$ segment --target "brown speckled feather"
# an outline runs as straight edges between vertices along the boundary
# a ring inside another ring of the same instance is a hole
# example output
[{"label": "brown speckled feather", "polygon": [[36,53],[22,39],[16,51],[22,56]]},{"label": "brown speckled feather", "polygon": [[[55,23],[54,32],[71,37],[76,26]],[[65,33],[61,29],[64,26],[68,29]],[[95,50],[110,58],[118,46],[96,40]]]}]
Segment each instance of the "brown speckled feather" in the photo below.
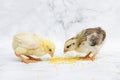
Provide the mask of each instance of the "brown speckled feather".
[{"label": "brown speckled feather", "polygon": [[[93,36],[91,36],[90,41],[92,42],[96,42],[96,45],[101,44],[104,40],[106,36],[106,34],[104,30],[103,30],[99,27],[95,28],[89,28],[82,31],[76,36],[77,40],[77,47],[78,45],[79,47],[82,42],[87,40],[87,36],[90,36],[91,35]],[[96,36],[95,36],[91,34],[93,34],[96,33],[98,35]],[[101,41],[101,39],[102,39],[102,40]]]}]

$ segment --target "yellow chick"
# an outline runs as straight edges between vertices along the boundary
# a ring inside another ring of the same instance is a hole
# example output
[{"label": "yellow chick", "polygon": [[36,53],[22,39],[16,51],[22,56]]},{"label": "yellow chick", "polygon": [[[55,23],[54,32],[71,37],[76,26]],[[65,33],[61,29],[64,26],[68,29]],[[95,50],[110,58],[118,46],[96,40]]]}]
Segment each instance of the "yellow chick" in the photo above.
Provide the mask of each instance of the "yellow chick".
[{"label": "yellow chick", "polygon": [[[83,57],[80,57],[80,59],[85,59],[94,60],[96,56],[96,55],[99,51],[106,37],[106,34],[104,30],[99,27],[95,28],[90,28],[83,30],[74,37],[66,41],[64,45],[64,53],[68,52],[69,51],[73,51],[74,50],[81,53],[87,53],[87,55]],[[92,53],[92,57],[91,55]]]},{"label": "yellow chick", "polygon": [[[18,57],[22,60],[20,61],[26,62],[24,63],[36,62],[42,60],[39,58],[32,57],[34,56],[39,57],[44,55],[48,53],[49,53],[51,57],[53,57],[55,49],[55,45],[49,40],[44,39],[39,36],[35,34],[25,33],[20,33],[16,35],[15,35],[13,39],[13,48],[16,55]],[[26,59],[25,57],[29,58],[30,59]]]}]

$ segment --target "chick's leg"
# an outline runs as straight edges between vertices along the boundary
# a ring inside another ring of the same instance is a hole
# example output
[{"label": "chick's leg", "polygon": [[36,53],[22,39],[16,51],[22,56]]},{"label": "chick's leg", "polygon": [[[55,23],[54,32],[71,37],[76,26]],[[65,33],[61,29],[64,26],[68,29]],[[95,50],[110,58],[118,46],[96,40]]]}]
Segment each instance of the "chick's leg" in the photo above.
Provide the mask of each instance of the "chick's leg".
[{"label": "chick's leg", "polygon": [[27,63],[28,64],[30,62],[21,55],[20,54],[16,54],[17,57],[20,58],[21,61]]},{"label": "chick's leg", "polygon": [[91,58],[92,61],[94,61],[96,56],[96,53],[94,53],[94,54]]},{"label": "chick's leg", "polygon": [[88,59],[90,58],[90,54],[93,52],[90,52],[83,58]]},{"label": "chick's leg", "polygon": [[94,61],[96,56],[96,53],[95,53],[91,56],[89,55],[93,52],[89,52],[85,57],[86,60],[90,60]]},{"label": "chick's leg", "polygon": [[90,54],[93,52],[89,52],[86,56],[83,57],[79,57],[79,59],[88,60],[90,60],[91,56],[90,58]]},{"label": "chick's leg", "polygon": [[21,59],[21,61],[27,64],[32,62],[36,62],[37,61],[29,60],[25,58],[20,54],[16,54],[17,57]]},{"label": "chick's leg", "polygon": [[26,55],[29,59],[35,61],[33,60],[37,61],[41,61],[41,59],[39,58],[35,58],[31,56],[27,55]]}]

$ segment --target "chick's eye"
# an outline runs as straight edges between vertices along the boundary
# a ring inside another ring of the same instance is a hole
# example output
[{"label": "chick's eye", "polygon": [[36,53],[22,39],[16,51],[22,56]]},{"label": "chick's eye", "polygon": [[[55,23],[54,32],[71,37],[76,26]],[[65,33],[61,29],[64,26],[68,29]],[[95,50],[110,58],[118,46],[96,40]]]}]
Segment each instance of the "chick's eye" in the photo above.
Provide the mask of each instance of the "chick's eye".
[{"label": "chick's eye", "polygon": [[50,48],[49,51],[52,51]]},{"label": "chick's eye", "polygon": [[69,48],[69,46],[65,47],[68,48]]}]

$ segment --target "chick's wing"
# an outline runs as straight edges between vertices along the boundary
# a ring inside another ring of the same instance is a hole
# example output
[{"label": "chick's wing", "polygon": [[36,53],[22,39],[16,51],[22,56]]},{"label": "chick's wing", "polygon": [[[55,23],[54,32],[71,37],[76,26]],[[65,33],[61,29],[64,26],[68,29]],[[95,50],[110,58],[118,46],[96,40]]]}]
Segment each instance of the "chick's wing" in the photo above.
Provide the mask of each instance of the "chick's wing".
[{"label": "chick's wing", "polygon": [[40,38],[35,34],[23,33],[21,33],[19,34],[14,37],[14,41],[16,41],[18,46],[21,47],[23,47],[29,49],[34,49],[38,48],[41,44]]},{"label": "chick's wing", "polygon": [[77,37],[77,46],[79,46],[85,39],[85,30],[81,31],[81,32],[77,34],[76,39]]}]

